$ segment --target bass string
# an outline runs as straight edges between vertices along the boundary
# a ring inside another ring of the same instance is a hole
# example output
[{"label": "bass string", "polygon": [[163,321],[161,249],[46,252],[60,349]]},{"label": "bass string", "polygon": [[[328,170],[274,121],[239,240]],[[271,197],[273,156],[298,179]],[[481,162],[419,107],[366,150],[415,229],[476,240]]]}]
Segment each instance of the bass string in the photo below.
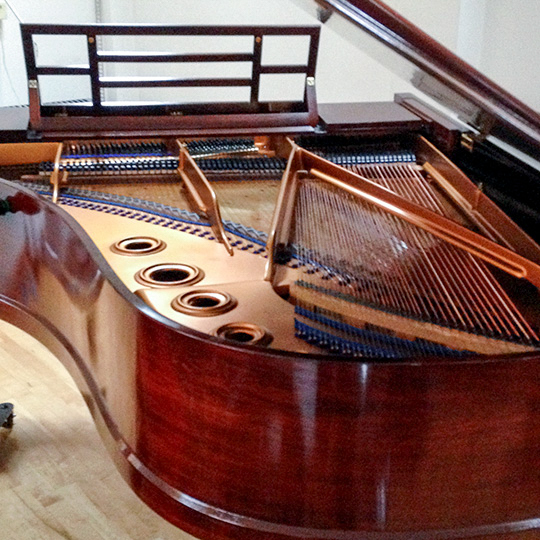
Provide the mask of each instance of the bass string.
[{"label": "bass string", "polygon": [[[339,275],[355,277],[348,286],[347,294],[357,295],[364,301],[407,315],[429,320],[433,318],[446,326],[462,328],[470,332],[506,337],[513,336],[523,339],[534,339],[534,335],[522,330],[518,332],[498,305],[488,307],[482,293],[490,288],[485,283],[488,276],[470,264],[469,255],[421,230],[365,204],[318,182],[309,182],[301,186],[295,220],[297,227],[295,242],[307,248],[307,253],[318,253],[319,259],[331,264]],[[361,266],[371,279],[365,280],[355,258],[360,259]],[[344,286],[330,279],[328,286]],[[320,223],[324,223],[324,234],[320,234]]]},{"label": "bass string", "polygon": [[[421,308],[418,298],[429,299],[428,295],[413,294],[403,266],[395,263],[395,250],[388,242],[388,238],[396,238],[396,233],[381,228],[381,221],[374,212],[357,212],[352,205],[343,204],[346,199],[339,196],[330,198],[330,190],[319,187],[315,188],[313,184],[302,190],[307,193],[311,208],[320,208],[320,193],[325,194],[327,199],[333,200],[333,204],[322,203],[330,209],[324,219],[333,225],[330,230],[340,231],[328,242],[322,242],[313,233],[317,230],[318,220],[308,226],[309,238],[301,234],[297,241],[302,244],[308,240],[311,247],[317,246],[316,252],[324,252],[329,250],[340,257],[341,267],[337,267],[339,272],[355,276],[352,292],[359,290],[362,298],[369,303],[413,315],[419,318],[426,318],[425,303]],[[343,251],[338,248],[345,243],[348,252],[355,258],[343,258]],[[301,214],[297,219],[300,223],[304,220]],[[448,315],[442,311],[441,318]],[[433,310],[441,306],[430,306]],[[355,261],[359,259],[360,267]],[[425,285],[418,288],[426,289]],[[367,274],[370,279],[364,279]],[[317,215],[316,220],[322,219]]]},{"label": "bass string", "polygon": [[[351,218],[346,213],[347,207],[336,203],[336,199],[329,191],[312,189],[313,185],[309,184],[299,190],[296,220],[297,228],[296,240],[301,245],[308,245],[310,258],[317,252],[318,259],[325,262],[325,269],[312,276],[311,281],[324,281],[326,286],[332,287],[334,281],[330,279],[326,269],[336,269],[338,260],[350,260],[352,253],[350,248],[359,245],[357,241],[346,243],[344,234],[346,229],[342,224]],[[360,282],[356,279],[348,283],[347,279],[341,282],[341,287],[346,287],[346,293],[354,293],[355,288],[360,287],[362,291],[362,296],[374,302],[389,295],[384,289],[384,283],[379,280],[373,281],[369,284]],[[353,333],[342,329],[341,334],[351,341],[357,340]],[[303,305],[301,300],[299,306],[314,309]],[[367,345],[373,345],[369,338]],[[398,298],[393,298],[394,304]],[[345,275],[349,274],[345,269]]]},{"label": "bass string", "polygon": [[[302,245],[306,240],[319,256],[319,260],[324,262],[326,266],[338,271],[341,278],[338,286],[343,287],[343,283],[352,290],[360,289],[364,298],[370,303],[388,305],[399,304],[404,299],[396,294],[397,287],[391,287],[381,279],[363,279],[360,271],[355,271],[351,266],[350,261],[354,262],[357,258],[365,260],[368,256],[368,251],[373,253],[370,259],[371,263],[367,269],[364,262],[364,269],[371,274],[386,272],[381,263],[381,258],[377,256],[375,248],[371,243],[366,246],[366,242],[360,242],[350,236],[355,234],[353,227],[346,226],[352,218],[347,211],[347,206],[340,203],[339,199],[332,197],[328,191],[312,189],[313,185],[307,185],[300,190],[300,198],[303,202],[297,221],[304,224],[309,221],[308,225],[303,227],[307,234],[301,232],[297,241]],[[373,228],[373,223],[369,222],[370,216],[366,214],[361,228],[368,229]],[[328,279],[328,274],[322,272],[323,278],[330,287],[335,282]],[[311,208],[316,210],[310,214],[302,213]],[[303,218],[309,214],[313,218],[307,221]],[[367,240],[375,238],[373,234],[367,236]],[[348,285],[349,277],[353,277],[353,281]]]},{"label": "bass string", "polygon": [[[512,330],[518,335],[522,333],[525,335],[530,335],[533,339],[538,340],[537,336],[505,291],[489,270],[486,264],[470,254],[464,254],[467,265],[464,269],[475,267],[465,277],[465,283],[469,283],[476,271],[482,274],[486,278],[478,284],[484,286],[480,298],[482,301],[485,297],[487,301],[483,303],[483,308],[489,313],[491,306],[497,305],[506,311],[508,317],[507,321],[512,326]],[[412,175],[418,180],[414,183],[418,188],[423,190],[421,194],[429,197],[432,202],[434,207],[444,215],[444,211],[443,207],[431,185],[424,177],[418,169],[411,168]],[[398,167],[404,179],[406,175],[403,171],[407,167]]]},{"label": "bass string", "polygon": [[[459,287],[469,295],[478,307],[478,315],[483,318],[488,318],[497,330],[502,325],[508,334],[538,340],[538,337],[516,306],[489,270],[485,263],[467,252],[452,250],[448,250],[446,244],[441,244],[448,263],[442,268],[451,268],[459,282]],[[383,186],[411,200],[445,216],[450,217],[445,210],[439,197],[422,172],[413,164],[396,164],[376,167],[377,174],[373,175],[374,180],[379,180]],[[506,316],[498,319],[492,314],[494,306],[505,312]],[[477,282],[475,280],[479,273],[484,278]],[[454,260],[457,255],[460,260]]]},{"label": "bass string", "polygon": [[[437,258],[437,265],[440,271],[448,275],[447,280],[452,287],[458,292],[461,300],[471,306],[478,306],[472,313],[476,324],[488,331],[503,333],[499,323],[490,313],[484,300],[484,296],[474,287],[469,286],[475,282],[469,266],[469,254],[461,251],[448,249],[448,244],[441,243],[438,250],[434,253]],[[445,214],[442,207],[424,178],[412,167],[406,167],[395,166],[394,168],[388,167],[379,167],[381,178],[386,181],[385,186],[407,197],[414,202],[422,204],[432,210]],[[393,170],[396,174],[392,175]]]},{"label": "bass string", "polygon": [[[459,287],[468,295],[472,295],[471,299],[478,308],[478,316],[485,319],[489,319],[491,324],[499,331],[501,324],[510,335],[529,337],[534,340],[538,340],[538,336],[531,327],[499,283],[490,272],[485,263],[468,253],[444,249],[447,265],[459,280]],[[361,174],[404,197],[450,218],[433,187],[415,164],[399,164],[365,166],[357,166],[353,167],[357,173]],[[498,321],[496,315],[492,314],[495,305],[507,315]],[[484,278],[478,282],[474,281],[479,273]],[[459,261],[454,260],[454,254],[459,255]]]}]

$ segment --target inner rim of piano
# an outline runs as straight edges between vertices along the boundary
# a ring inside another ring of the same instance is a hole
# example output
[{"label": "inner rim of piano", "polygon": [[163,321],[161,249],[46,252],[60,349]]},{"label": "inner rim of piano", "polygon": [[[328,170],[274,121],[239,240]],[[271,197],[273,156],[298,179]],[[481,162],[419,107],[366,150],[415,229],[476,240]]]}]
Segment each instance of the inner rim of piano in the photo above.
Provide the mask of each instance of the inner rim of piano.
[{"label": "inner rim of piano", "polygon": [[[340,166],[408,201],[456,223],[529,262],[529,280],[540,262],[540,249],[443,155],[422,137],[399,137],[381,142],[341,136],[303,137],[294,142],[279,136],[273,137],[185,140],[179,141],[162,139],[77,141],[8,145],[2,150],[3,176],[10,176],[47,197],[53,198],[83,226],[125,285],[155,310],[184,326],[234,342],[304,353],[332,353],[351,358],[390,359],[407,357],[462,356],[473,353],[498,354],[536,350],[539,345],[539,317],[535,309],[539,290],[532,283],[492,264],[452,243],[325,182],[299,164],[291,147],[337,164],[331,172],[346,184],[349,180]],[[205,209],[182,175],[182,148],[194,169],[218,196],[217,216]],[[298,186],[292,194],[283,180],[296,168]],[[216,223],[223,224],[222,242],[231,246],[233,257],[221,245]],[[52,183],[62,190],[56,195]]]}]

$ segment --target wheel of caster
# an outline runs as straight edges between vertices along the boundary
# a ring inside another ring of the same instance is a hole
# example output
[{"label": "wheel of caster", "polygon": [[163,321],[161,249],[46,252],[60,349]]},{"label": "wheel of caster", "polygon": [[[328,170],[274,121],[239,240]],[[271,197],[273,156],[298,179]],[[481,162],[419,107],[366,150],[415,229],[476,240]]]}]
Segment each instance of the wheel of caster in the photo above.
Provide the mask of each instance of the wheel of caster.
[{"label": "wheel of caster", "polygon": [[13,412],[13,404],[9,403],[0,403],[0,426],[7,429],[11,429],[13,426],[14,413]]}]

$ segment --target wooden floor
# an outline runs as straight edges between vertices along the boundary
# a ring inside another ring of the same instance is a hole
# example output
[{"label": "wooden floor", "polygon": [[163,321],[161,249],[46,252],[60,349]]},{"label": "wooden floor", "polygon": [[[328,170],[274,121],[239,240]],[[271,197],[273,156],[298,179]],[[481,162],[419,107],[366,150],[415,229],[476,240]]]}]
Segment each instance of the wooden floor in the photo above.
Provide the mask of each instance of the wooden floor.
[{"label": "wooden floor", "polygon": [[159,517],[134,495],[117,472],[100,439],[87,408],[71,379],[58,360],[35,340],[12,326],[0,321],[0,402],[13,402],[16,415],[15,424],[11,432],[0,428],[0,538],[8,540],[193,540],[192,536],[182,532]]}]

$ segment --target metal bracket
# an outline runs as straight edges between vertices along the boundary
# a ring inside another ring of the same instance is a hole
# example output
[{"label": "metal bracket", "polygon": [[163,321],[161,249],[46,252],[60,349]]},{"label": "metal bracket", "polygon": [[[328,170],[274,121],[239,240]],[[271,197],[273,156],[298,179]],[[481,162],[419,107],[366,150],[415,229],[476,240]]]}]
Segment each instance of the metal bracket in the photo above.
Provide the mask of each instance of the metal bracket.
[{"label": "metal bracket", "polygon": [[327,8],[318,7],[317,10],[317,19],[323,24],[324,24],[329,20],[333,13],[333,11]]},{"label": "metal bracket", "polygon": [[57,203],[61,184],[67,184],[68,172],[65,170],[60,173],[60,162],[62,154],[63,149],[63,145],[61,142],[58,147],[54,162],[54,167],[50,177],[50,182],[53,187],[53,198],[52,196],[53,203]]},{"label": "metal bracket", "polygon": [[2,216],[8,213],[13,211],[10,203],[9,199],[0,199],[0,216]]},{"label": "metal bracket", "polygon": [[177,140],[180,152],[179,157],[179,166],[177,171],[183,181],[189,195],[195,205],[207,218],[218,241],[223,244],[230,256],[234,254],[233,249],[226,235],[221,218],[219,207],[216,195],[209,182],[197,165],[189,153],[185,144]]},{"label": "metal bracket", "polygon": [[474,148],[475,139],[471,133],[463,133],[461,136],[461,146],[470,152],[473,152]]}]

